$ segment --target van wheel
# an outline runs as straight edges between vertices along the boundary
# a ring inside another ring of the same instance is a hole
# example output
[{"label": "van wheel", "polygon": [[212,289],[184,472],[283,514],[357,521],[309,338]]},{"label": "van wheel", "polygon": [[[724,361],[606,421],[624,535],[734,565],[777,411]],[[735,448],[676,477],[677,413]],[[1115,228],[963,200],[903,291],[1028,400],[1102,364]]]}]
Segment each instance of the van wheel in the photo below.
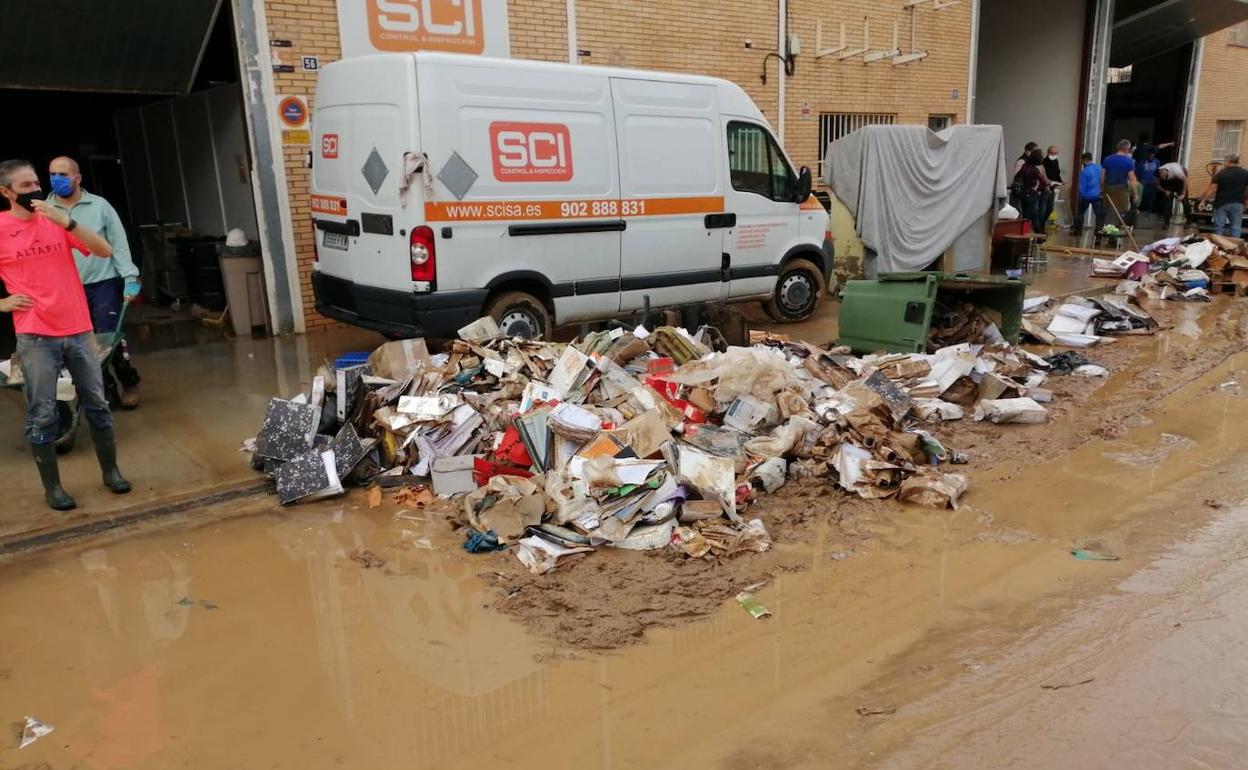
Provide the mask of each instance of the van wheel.
[{"label": "van wheel", "polygon": [[769,316],[779,322],[795,322],[805,320],[811,317],[819,306],[824,290],[823,276],[818,267],[806,259],[797,258],[789,261],[783,265],[772,297],[764,303],[764,307]]},{"label": "van wheel", "polygon": [[503,335],[509,337],[517,336],[528,339],[548,338],[551,330],[551,322],[550,315],[545,306],[539,299],[527,293],[518,291],[509,291],[499,295],[490,302],[485,312],[497,322]]}]

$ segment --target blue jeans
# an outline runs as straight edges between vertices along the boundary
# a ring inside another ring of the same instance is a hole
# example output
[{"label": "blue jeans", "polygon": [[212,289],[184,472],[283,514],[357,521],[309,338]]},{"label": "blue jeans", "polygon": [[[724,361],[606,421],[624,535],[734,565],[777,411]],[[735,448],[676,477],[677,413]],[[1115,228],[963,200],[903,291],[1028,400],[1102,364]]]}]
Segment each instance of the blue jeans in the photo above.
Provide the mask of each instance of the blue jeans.
[{"label": "blue jeans", "polygon": [[1027,193],[1023,198],[1021,213],[1024,219],[1027,219],[1031,224],[1033,232],[1040,234],[1045,233],[1045,224],[1042,218],[1044,206],[1044,194],[1040,192]]},{"label": "blue jeans", "polygon": [[59,423],[56,406],[56,383],[62,368],[68,369],[87,419],[93,430],[108,430],[113,428],[113,420],[106,400],[96,341],[93,334],[89,333],[61,337],[24,334],[17,334],[17,351],[25,383],[24,387],[27,404],[25,435],[31,444],[50,444],[57,438]]},{"label": "blue jeans", "polygon": [[1094,216],[1095,231],[1099,231],[1105,225],[1105,208],[1103,199],[1099,196],[1095,198],[1079,198],[1073,220],[1073,231],[1078,233],[1082,230],[1087,211],[1090,207]]},{"label": "blue jeans", "polygon": [[[84,289],[95,332],[99,334],[115,333],[123,304],[124,279],[118,277],[84,285]],[[105,381],[106,389],[115,388],[108,372],[109,364],[121,385],[128,389],[140,384],[141,378],[132,363],[126,342],[123,338],[119,343],[105,368]]]},{"label": "blue jeans", "polygon": [[[1214,233],[1220,235],[1228,234],[1232,237],[1237,238],[1241,237],[1243,216],[1245,207],[1243,203],[1227,203],[1214,208],[1213,218]],[[1229,225],[1229,234],[1225,231]]]}]

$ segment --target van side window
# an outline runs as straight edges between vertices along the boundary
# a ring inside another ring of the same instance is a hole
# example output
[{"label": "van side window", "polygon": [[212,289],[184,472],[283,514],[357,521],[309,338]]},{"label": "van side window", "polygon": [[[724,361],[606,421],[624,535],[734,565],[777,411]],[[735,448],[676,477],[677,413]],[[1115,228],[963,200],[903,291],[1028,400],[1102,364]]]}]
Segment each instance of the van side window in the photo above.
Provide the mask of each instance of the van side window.
[{"label": "van side window", "polygon": [[729,158],[730,177],[733,188],[739,191],[752,192],[777,201],[791,201],[795,177],[774,139],[762,126],[734,121],[728,124],[727,135]]}]

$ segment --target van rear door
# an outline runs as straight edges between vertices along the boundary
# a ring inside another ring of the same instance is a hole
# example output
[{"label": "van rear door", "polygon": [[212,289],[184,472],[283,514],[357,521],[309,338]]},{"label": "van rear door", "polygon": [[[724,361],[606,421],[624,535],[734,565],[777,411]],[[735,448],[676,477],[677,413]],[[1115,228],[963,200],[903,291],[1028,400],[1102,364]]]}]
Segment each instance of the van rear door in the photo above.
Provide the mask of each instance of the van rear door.
[{"label": "van rear door", "polygon": [[425,205],[427,220],[438,235],[438,289],[516,288],[540,294],[554,306],[556,323],[599,317],[619,309],[620,235],[625,223],[620,211],[618,174],[608,78],[591,68],[555,68],[542,72],[514,68],[504,60],[419,56],[418,75],[423,105],[421,129],[433,184],[433,195]]},{"label": "van rear door", "polygon": [[724,176],[719,137],[718,91],[715,85],[618,78],[610,79],[619,146],[622,210],[628,227],[622,234],[621,282],[623,310],[643,308],[646,297],[657,306],[719,299],[727,277],[723,272]]},{"label": "van rear door", "polygon": [[[415,185],[405,209],[400,197],[405,153],[419,149],[415,63],[409,55],[348,60],[328,65],[319,76],[313,123],[312,215],[315,222],[317,266],[323,274],[362,286],[411,292],[412,284],[407,233],[421,222],[420,184]],[[367,308],[351,308],[362,316],[385,317],[390,313],[370,313]]]}]

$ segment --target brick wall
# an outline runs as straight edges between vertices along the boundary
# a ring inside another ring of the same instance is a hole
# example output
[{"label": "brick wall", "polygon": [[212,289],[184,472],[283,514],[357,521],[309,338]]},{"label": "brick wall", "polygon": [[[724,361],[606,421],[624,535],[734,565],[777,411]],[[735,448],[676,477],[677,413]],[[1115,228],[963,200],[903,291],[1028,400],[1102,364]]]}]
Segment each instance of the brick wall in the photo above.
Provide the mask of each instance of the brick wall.
[{"label": "brick wall", "polygon": [[[929,114],[953,115],[956,123],[965,120],[972,4],[965,3],[937,12],[928,7],[904,12],[900,0],[790,0],[788,32],[800,37],[801,53],[786,86],[786,149],[797,163],[815,168],[819,154],[819,113],[824,112],[863,112],[896,114],[896,122],[926,124]],[[577,48],[590,52],[581,63],[696,73],[730,79],[743,87],[773,124],[777,123],[777,64],[774,56],[767,61],[767,84],[761,79],[766,53],[776,48],[778,19],[776,0],[732,0],[710,5],[641,0],[626,4],[601,0],[577,0]],[[561,61],[568,59],[564,0],[509,0],[512,52],[514,57]],[[872,50],[891,49],[893,21],[899,24],[899,48],[909,51],[911,13],[917,22],[916,49],[930,52],[926,59],[896,67],[888,60],[865,65],[860,57],[843,61],[832,57],[816,60],[816,21],[823,20],[824,48],[839,45],[839,20],[845,20],[848,47],[862,48],[864,17],[870,15]]]},{"label": "brick wall", "polygon": [[[298,95],[306,98],[311,109],[316,82],[316,72],[301,70],[302,56],[317,56],[322,66],[340,57],[336,0],[266,0],[265,9],[270,40],[291,40],[291,48],[270,48],[276,63],[294,65],[294,73],[273,73],[274,85],[277,96]],[[315,312],[310,282],[311,267],[314,257],[309,204],[310,171],[305,164],[307,146],[283,147],[287,186],[305,323],[308,331],[337,325]]]},{"label": "brick wall", "polygon": [[[1233,28],[1229,28],[1205,38],[1200,71],[1196,108],[1194,113],[1191,154],[1189,164],[1191,195],[1200,196],[1211,181],[1205,166],[1212,160],[1223,160],[1211,157],[1217,120],[1248,121],[1248,91],[1244,87],[1244,78],[1248,70],[1248,47],[1231,43]],[[1241,146],[1241,153],[1248,153],[1248,144]]]}]

